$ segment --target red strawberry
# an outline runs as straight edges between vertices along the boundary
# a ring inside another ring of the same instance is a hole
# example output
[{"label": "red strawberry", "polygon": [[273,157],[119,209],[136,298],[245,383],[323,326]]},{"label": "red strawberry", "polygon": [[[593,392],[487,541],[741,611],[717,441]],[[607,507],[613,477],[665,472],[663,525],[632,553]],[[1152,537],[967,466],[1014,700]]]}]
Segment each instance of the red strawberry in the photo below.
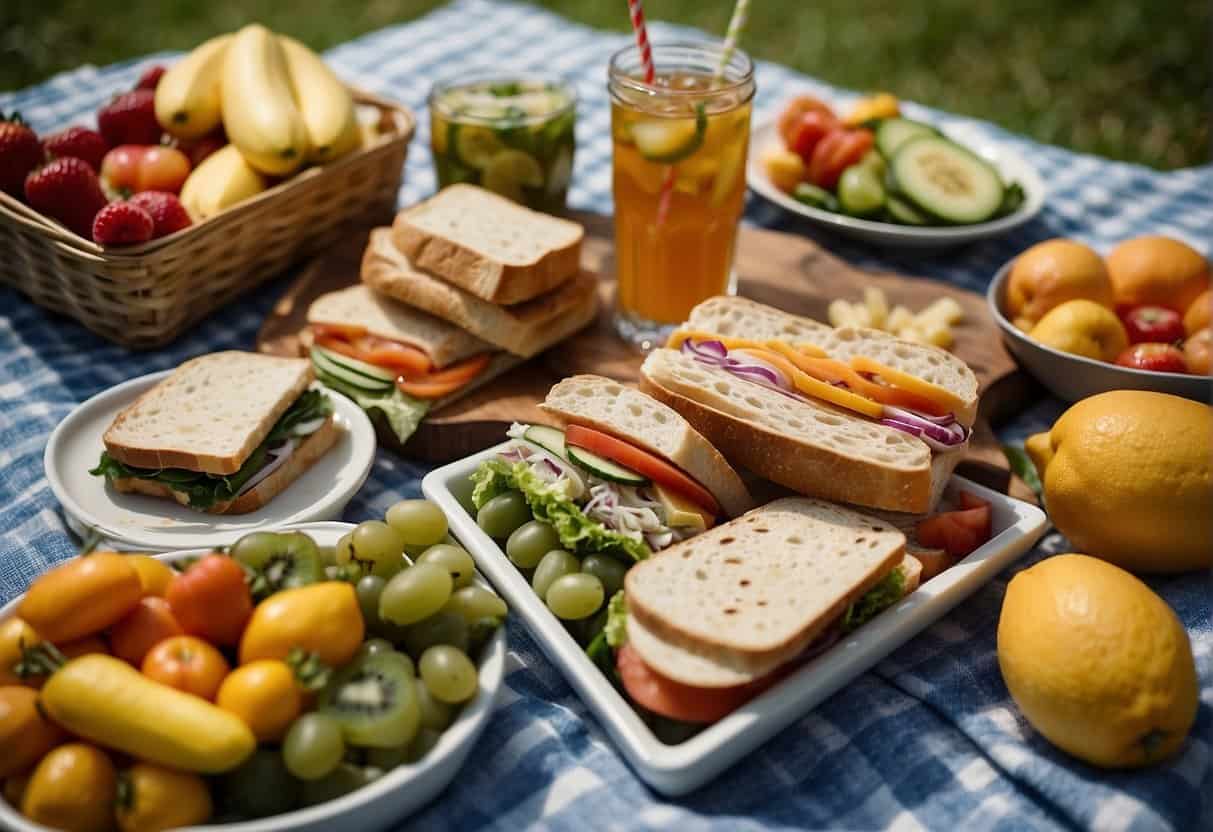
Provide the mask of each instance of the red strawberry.
[{"label": "red strawberry", "polygon": [[192,220],[188,212],[175,194],[163,191],[143,191],[132,196],[129,202],[145,210],[153,218],[154,227],[152,235],[153,240],[175,232],[192,224]]},{"label": "red strawberry", "polygon": [[96,131],[77,126],[73,126],[47,137],[43,141],[43,147],[50,158],[75,157],[88,162],[95,172],[100,170],[101,162],[108,149],[105,139]]},{"label": "red strawberry", "polygon": [[26,199],[31,206],[42,213],[62,223],[76,233],[87,238],[91,235],[93,218],[107,203],[97,175],[86,162],[73,156],[54,160],[30,173],[26,179],[24,188]]},{"label": "red strawberry", "polygon": [[149,89],[138,89],[118,96],[98,111],[97,118],[100,132],[111,147],[123,144],[158,144],[163,133],[155,115],[155,92]]},{"label": "red strawberry", "polygon": [[34,131],[28,127],[16,112],[9,118],[0,113],[0,189],[18,198],[22,197],[24,184],[27,174],[45,160],[43,150]]},{"label": "red strawberry", "polygon": [[152,237],[154,224],[151,216],[142,208],[129,202],[115,202],[107,205],[97,214],[92,224],[92,235],[94,240],[104,246],[135,244],[145,242]]},{"label": "red strawberry", "polygon": [[136,90],[143,89],[155,90],[161,78],[167,70],[163,65],[153,65],[141,75],[135,87]]}]

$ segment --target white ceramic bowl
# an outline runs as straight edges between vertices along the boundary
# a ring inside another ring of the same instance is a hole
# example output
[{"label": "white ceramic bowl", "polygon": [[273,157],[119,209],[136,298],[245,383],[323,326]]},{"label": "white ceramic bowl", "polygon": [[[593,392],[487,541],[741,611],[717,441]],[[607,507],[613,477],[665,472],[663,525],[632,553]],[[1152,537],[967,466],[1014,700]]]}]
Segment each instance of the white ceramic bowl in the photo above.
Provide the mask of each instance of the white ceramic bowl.
[{"label": "white ceramic bowl", "polygon": [[1070,403],[1099,393],[1120,389],[1142,390],[1167,393],[1207,403],[1213,399],[1213,377],[1187,374],[1150,371],[1126,367],[1060,351],[1035,341],[1011,323],[1004,311],[1006,282],[1013,264],[1013,259],[999,270],[987,289],[987,300],[991,313],[1002,331],[1007,347],[1023,367],[1054,395]]},{"label": "white ceramic bowl", "polygon": [[775,121],[758,125],[753,132],[747,170],[747,184],[761,196],[789,211],[804,217],[820,227],[872,244],[890,247],[919,248],[954,246],[1003,234],[1030,220],[1042,209],[1046,195],[1046,188],[1035,168],[1005,146],[994,142],[965,123],[937,125],[947,137],[963,145],[992,164],[1006,182],[1016,181],[1023,187],[1025,199],[1019,209],[1009,215],[991,221],[970,225],[919,227],[851,217],[806,205],[780,190],[769,179],[761,163],[761,157],[774,148],[783,147]]},{"label": "white ceramic bowl", "polygon": [[81,403],[53,430],[44,454],[44,469],[53,492],[63,507],[69,524],[79,534],[95,528],[107,539],[110,548],[160,551],[230,544],[249,531],[291,524],[339,519],[347,504],[366,480],[374,461],[376,442],[374,429],[365,412],[342,394],[327,391],[334,408],[334,417],[342,432],[335,445],[283,491],[259,510],[242,515],[214,515],[192,510],[169,499],[117,492],[102,478],[89,474],[104,449],[101,437],[119,411],[172,372],[165,371],[126,381]]},{"label": "white ceramic bowl", "polygon": [[[355,830],[371,832],[389,827],[430,802],[453,780],[485,728],[503,681],[506,651],[505,627],[501,626],[485,647],[479,665],[479,688],[474,698],[463,707],[455,721],[443,732],[437,745],[418,763],[398,766],[366,786],[332,801],[287,813],[251,821],[190,827],[198,832],[279,832],[309,830]],[[354,527],[352,523],[322,522],[279,527],[307,532],[322,546],[332,546]],[[54,832],[46,827],[28,821],[0,798],[0,827],[18,832]],[[207,553],[209,548],[158,555],[161,560],[172,561]],[[16,615],[17,598],[0,609],[0,622]],[[476,582],[487,589],[492,589],[477,575]]]}]

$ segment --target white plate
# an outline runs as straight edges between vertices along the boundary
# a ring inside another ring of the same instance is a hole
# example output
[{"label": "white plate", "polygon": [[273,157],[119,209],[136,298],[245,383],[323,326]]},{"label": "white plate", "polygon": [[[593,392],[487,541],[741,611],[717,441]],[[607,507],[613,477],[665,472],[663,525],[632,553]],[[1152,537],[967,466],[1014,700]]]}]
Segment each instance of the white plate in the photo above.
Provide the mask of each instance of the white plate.
[{"label": "white plate", "polygon": [[940,617],[1031,548],[1045,530],[1045,515],[1040,509],[955,476],[948,488],[962,488],[991,502],[994,535],[985,545],[837,644],[833,648],[724,719],[678,745],[666,745],[657,738],[547,608],[499,546],[479,528],[470,512],[469,474],[508,442],[435,470],[423,479],[423,493],[442,507],[454,533],[474,556],[476,563],[530,629],[540,646],[588,705],[641,778],[663,794],[680,796],[706,783],[851,681]]},{"label": "white plate", "polygon": [[[476,696],[463,707],[455,721],[443,732],[437,745],[418,763],[399,766],[366,786],[333,801],[267,818],[244,822],[188,827],[199,832],[273,832],[346,829],[367,831],[387,828],[431,801],[452,781],[485,728],[503,682],[506,651],[505,627],[501,626],[485,647],[479,665],[479,686]],[[334,546],[339,538],[354,528],[353,523],[325,522],[279,527],[306,531],[322,546]],[[50,832],[47,827],[29,822],[0,798],[0,827],[18,832]],[[205,554],[208,548],[157,555],[162,560],[170,561]],[[20,596],[0,609],[0,623],[15,615]],[[490,589],[478,575],[477,583]]]},{"label": "white plate", "polygon": [[1006,182],[1016,181],[1024,188],[1025,200],[1017,211],[999,219],[971,225],[936,227],[917,227],[851,217],[805,205],[775,187],[763,169],[761,159],[766,152],[782,147],[775,120],[758,126],[753,132],[747,170],[747,183],[756,192],[768,200],[829,230],[874,244],[901,247],[945,247],[1003,234],[1033,218],[1042,209],[1046,194],[1046,187],[1035,169],[1018,155],[965,124],[937,125],[946,136],[969,149],[992,164]]},{"label": "white plate", "polygon": [[168,499],[121,493],[88,471],[95,467],[104,448],[101,437],[119,411],[172,372],[166,371],[128,380],[81,403],[53,430],[44,455],[44,469],[53,492],[64,508],[70,526],[78,533],[89,528],[96,529],[118,548],[158,551],[229,544],[251,530],[287,524],[337,519],[368,476],[374,460],[376,441],[373,427],[365,412],[341,394],[326,390],[334,406],[334,418],[343,431],[334,446],[295,481],[260,510],[243,515],[213,515],[192,510]]}]

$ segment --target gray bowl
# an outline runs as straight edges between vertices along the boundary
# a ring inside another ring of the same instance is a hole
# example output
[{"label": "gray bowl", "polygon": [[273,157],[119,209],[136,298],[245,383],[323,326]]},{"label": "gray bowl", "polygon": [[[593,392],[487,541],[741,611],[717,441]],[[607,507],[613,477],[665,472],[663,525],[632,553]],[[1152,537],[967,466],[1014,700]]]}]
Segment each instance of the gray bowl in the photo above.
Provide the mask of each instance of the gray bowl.
[{"label": "gray bowl", "polygon": [[1213,400],[1213,377],[1143,370],[1125,367],[1063,352],[1036,342],[1014,326],[1003,312],[1005,286],[1013,260],[998,270],[987,291],[987,301],[992,314],[1003,333],[1004,341],[1017,362],[1059,399],[1072,402],[1109,390],[1128,389],[1168,393],[1203,402]]}]

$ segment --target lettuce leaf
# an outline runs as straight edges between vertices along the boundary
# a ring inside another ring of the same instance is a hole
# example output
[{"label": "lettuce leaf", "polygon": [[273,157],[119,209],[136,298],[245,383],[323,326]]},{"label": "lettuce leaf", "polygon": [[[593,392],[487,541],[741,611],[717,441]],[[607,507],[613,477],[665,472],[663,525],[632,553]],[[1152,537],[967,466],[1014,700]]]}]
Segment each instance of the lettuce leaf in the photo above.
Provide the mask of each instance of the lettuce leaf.
[{"label": "lettuce leaf", "polygon": [[900,568],[895,568],[870,590],[849,606],[843,617],[841,624],[843,633],[850,633],[901,599],[905,593],[905,578]]},{"label": "lettuce leaf", "polygon": [[315,367],[316,376],[323,384],[349,397],[362,409],[372,415],[377,412],[381,415],[394,435],[403,443],[411,437],[430,408],[429,402],[411,397],[394,388],[389,393],[369,393],[355,388],[333,377]]},{"label": "lettuce leaf", "polygon": [[605,640],[610,647],[617,648],[626,643],[627,639],[626,625],[627,621],[627,608],[624,590],[620,590],[611,597],[608,603],[608,616],[604,628]]}]

